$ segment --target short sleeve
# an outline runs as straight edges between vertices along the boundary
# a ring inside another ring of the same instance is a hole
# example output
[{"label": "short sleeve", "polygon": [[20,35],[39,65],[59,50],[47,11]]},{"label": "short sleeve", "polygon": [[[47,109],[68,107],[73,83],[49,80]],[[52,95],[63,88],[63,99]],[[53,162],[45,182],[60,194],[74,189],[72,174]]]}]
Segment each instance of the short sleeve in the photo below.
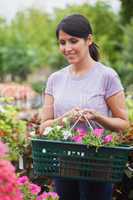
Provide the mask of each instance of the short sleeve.
[{"label": "short sleeve", "polygon": [[54,96],[53,95],[53,80],[52,76],[50,76],[47,81],[46,86],[44,93],[47,94]]},{"label": "short sleeve", "polygon": [[109,97],[114,95],[119,92],[124,90],[124,89],[121,83],[120,79],[118,75],[115,71],[111,71],[106,78],[105,85],[105,99],[107,99]]}]

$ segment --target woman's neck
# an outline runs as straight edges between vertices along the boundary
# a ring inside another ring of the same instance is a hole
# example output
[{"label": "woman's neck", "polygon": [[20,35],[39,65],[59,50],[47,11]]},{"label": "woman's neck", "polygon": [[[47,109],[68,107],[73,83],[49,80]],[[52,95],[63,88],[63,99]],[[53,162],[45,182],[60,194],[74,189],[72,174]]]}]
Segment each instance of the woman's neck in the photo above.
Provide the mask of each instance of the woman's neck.
[{"label": "woman's neck", "polygon": [[89,59],[85,60],[81,63],[79,63],[75,65],[72,64],[71,67],[71,73],[72,73],[77,76],[83,75],[87,72],[95,65],[96,61],[95,61],[92,59]]}]

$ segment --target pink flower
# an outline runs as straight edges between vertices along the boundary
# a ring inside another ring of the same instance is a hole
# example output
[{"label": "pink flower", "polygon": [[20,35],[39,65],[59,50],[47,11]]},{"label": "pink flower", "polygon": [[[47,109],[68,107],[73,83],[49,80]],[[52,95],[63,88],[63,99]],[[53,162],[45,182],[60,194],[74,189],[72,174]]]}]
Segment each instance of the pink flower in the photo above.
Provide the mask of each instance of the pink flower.
[{"label": "pink flower", "polygon": [[1,157],[5,155],[8,151],[8,147],[5,145],[7,144],[5,144],[0,141],[0,155]]},{"label": "pink flower", "polygon": [[38,199],[36,200],[48,200],[49,199],[54,200],[58,200],[59,198],[58,194],[54,192],[47,192],[49,193],[45,192],[36,198]]},{"label": "pink flower", "polygon": [[19,189],[17,183],[17,178],[15,173],[15,169],[11,163],[9,161],[5,160],[0,160],[0,200],[22,200],[23,198],[22,199],[22,194]]},{"label": "pink flower", "polygon": [[101,137],[104,131],[104,129],[100,128],[96,128],[95,130],[94,128],[93,134],[97,137]]},{"label": "pink flower", "polygon": [[53,192],[49,192],[48,195],[54,199],[58,199],[60,197],[56,194],[58,193]]},{"label": "pink flower", "polygon": [[73,136],[72,139],[74,141],[77,143],[82,143],[82,139],[83,137],[79,135],[75,135],[77,136]]},{"label": "pink flower", "polygon": [[29,182],[29,180],[27,176],[21,176],[23,177],[19,177],[17,181],[18,185],[23,185]]},{"label": "pink flower", "polygon": [[78,135],[83,138],[84,137],[85,137],[87,133],[85,132],[81,133]]},{"label": "pink flower", "polygon": [[31,192],[33,195],[37,195],[41,190],[41,187],[35,184],[31,183],[29,186],[29,188]]},{"label": "pink flower", "polygon": [[48,194],[49,193],[44,192],[44,193],[37,197],[37,200],[45,200],[49,197]]},{"label": "pink flower", "polygon": [[85,130],[82,128],[76,128],[78,129],[74,129],[81,135],[86,135],[87,134]]},{"label": "pink flower", "polygon": [[30,129],[34,128],[33,124],[31,123],[30,122],[27,126],[29,130]]},{"label": "pink flower", "polygon": [[87,133],[84,129],[78,128],[76,129],[75,129],[79,134],[72,137],[71,139],[77,143],[82,143],[82,139],[86,136]]},{"label": "pink flower", "polygon": [[105,135],[104,142],[106,144],[112,141],[113,140],[113,136],[110,134],[106,136]]}]

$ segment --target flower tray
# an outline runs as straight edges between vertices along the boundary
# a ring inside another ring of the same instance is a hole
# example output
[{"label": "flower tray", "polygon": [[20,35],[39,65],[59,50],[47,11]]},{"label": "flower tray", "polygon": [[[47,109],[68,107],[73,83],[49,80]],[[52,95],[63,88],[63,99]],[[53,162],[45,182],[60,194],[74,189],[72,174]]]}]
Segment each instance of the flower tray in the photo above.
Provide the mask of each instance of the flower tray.
[{"label": "flower tray", "polygon": [[127,147],[122,146],[116,147],[101,147],[97,149],[94,147],[89,147],[83,144],[80,144],[69,142],[54,141],[41,139],[32,139],[32,149],[33,167],[35,175],[39,176],[60,177],[75,179],[83,179],[96,181],[117,182],[121,181],[128,158],[129,153],[132,147]]}]

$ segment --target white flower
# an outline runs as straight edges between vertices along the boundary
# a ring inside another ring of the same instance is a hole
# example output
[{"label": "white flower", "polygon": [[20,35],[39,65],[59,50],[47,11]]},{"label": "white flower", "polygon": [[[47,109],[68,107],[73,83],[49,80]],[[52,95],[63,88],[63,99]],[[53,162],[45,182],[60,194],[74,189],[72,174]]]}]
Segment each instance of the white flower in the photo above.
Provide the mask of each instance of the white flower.
[{"label": "white flower", "polygon": [[63,135],[65,140],[66,140],[73,135],[71,133],[70,131],[63,131]]},{"label": "white flower", "polygon": [[35,131],[31,131],[29,134],[31,135],[29,136],[35,136],[35,134],[36,136]]},{"label": "white flower", "polygon": [[46,135],[50,134],[48,133],[54,129],[51,127],[46,127],[42,135],[46,136]]},{"label": "white flower", "polygon": [[0,107],[0,112],[5,112],[5,110],[1,104]]}]

